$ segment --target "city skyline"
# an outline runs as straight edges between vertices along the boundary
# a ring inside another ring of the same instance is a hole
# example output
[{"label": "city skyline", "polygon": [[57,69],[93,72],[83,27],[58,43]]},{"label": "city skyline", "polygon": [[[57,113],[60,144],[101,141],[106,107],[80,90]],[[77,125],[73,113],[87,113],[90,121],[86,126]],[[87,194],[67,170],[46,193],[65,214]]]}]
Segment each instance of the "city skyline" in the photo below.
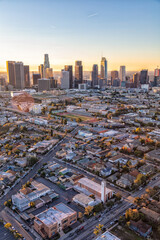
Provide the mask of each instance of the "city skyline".
[{"label": "city skyline", "polygon": [[100,65],[100,61],[101,57],[105,56],[108,63],[108,70],[119,70],[120,65],[125,65],[128,71],[139,71],[142,69],[154,70],[160,63],[160,52],[159,37],[160,39],[159,19],[160,1],[156,0],[128,1],[124,0],[120,1],[116,0],[112,1],[96,0],[81,1],[80,3],[71,0],[67,1],[62,0],[57,2],[48,0],[46,1],[39,1],[39,3],[30,1],[21,1],[16,0],[12,1],[0,1],[0,7],[1,11],[0,22],[1,37],[0,44],[0,53],[1,57],[0,66],[0,71],[6,71],[6,61],[21,61],[30,66],[30,70],[37,70],[38,66],[43,60],[43,53],[49,53],[51,66],[55,71],[60,70],[66,65],[74,65],[76,60],[81,60],[85,71],[91,71],[94,63]]}]

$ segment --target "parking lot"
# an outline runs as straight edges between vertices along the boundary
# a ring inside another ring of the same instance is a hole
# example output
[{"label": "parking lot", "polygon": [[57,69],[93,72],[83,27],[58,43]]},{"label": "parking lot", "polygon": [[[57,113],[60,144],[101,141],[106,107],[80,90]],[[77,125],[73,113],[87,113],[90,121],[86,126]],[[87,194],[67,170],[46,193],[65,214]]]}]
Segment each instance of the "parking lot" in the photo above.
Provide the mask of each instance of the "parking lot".
[{"label": "parking lot", "polygon": [[[72,203],[72,198],[78,193],[72,189],[70,189],[66,191],[61,188],[57,185],[43,178],[40,177],[35,180],[44,184],[52,189],[57,193],[59,194],[59,198],[54,200],[53,201],[53,202],[47,204],[47,206],[44,206],[40,208],[33,211],[32,214],[35,215],[36,215],[43,211],[49,207],[55,206],[61,202],[67,205],[74,210],[78,213],[79,212],[84,212],[84,209],[80,206],[76,205],[73,201]],[[71,202],[69,203],[67,204],[67,202]]]},{"label": "parking lot", "polygon": [[0,240],[15,240],[15,239],[12,233],[9,233],[11,232],[2,225],[4,224],[0,224]]}]

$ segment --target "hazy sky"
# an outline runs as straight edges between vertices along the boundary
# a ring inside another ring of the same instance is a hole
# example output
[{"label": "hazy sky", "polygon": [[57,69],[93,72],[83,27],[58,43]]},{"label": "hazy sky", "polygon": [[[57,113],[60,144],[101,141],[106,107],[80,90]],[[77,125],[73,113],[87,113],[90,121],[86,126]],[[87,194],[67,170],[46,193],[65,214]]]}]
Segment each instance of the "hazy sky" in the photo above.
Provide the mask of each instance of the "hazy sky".
[{"label": "hazy sky", "polygon": [[60,69],[66,64],[74,64],[74,60],[83,60],[84,70],[90,70],[93,63],[99,63],[102,55],[106,57],[108,61],[108,66],[109,70],[119,69],[119,65],[126,65],[127,70],[141,70],[143,67],[152,70],[160,64],[160,0],[0,0],[0,70],[5,69],[5,64],[6,60],[11,60],[22,61],[26,64],[30,65],[32,69],[37,69],[37,65],[43,62],[43,54],[48,52],[51,64],[55,70]]}]

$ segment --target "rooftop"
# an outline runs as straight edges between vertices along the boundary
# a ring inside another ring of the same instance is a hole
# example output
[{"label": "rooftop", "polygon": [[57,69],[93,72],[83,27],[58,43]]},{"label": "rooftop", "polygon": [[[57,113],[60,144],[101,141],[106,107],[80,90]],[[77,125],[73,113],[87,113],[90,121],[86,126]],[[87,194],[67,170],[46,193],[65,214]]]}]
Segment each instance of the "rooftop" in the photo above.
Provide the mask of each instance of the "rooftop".
[{"label": "rooftop", "polygon": [[[90,188],[95,190],[96,191],[101,193],[101,185],[89,179],[84,177],[85,178],[81,178],[78,182],[81,184],[86,185],[84,186],[89,186]],[[112,190],[108,188],[106,188],[106,194],[110,193]]]},{"label": "rooftop", "polygon": [[106,232],[102,234],[102,235],[95,239],[98,240],[121,240],[119,238],[107,231]]}]

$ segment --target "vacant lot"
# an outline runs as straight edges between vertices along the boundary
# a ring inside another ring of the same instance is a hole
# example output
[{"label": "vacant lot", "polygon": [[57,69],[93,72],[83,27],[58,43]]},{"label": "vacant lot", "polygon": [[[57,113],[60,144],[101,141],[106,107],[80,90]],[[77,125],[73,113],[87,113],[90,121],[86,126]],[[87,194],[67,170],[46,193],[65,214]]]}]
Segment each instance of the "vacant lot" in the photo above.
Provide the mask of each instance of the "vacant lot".
[{"label": "vacant lot", "polygon": [[111,232],[122,240],[143,240],[146,238],[141,237],[135,233],[131,230],[126,227],[122,227],[118,225],[119,226],[117,226],[111,230]]}]

